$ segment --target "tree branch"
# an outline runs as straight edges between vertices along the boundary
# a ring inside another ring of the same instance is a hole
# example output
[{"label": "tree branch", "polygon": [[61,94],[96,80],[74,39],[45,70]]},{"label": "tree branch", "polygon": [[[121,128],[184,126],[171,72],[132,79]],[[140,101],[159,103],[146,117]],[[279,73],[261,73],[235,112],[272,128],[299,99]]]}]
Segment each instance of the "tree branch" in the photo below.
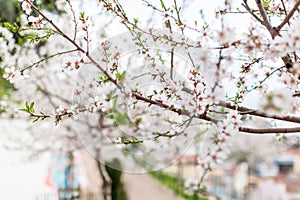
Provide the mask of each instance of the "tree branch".
[{"label": "tree branch", "polygon": [[253,9],[250,8],[247,2],[247,0],[244,0],[244,3],[242,5],[248,12],[249,13],[259,22],[264,26],[265,26],[265,25],[264,21],[259,18],[255,13],[254,15]]},{"label": "tree branch", "polygon": [[96,62],[94,58],[92,58],[90,54],[77,44],[76,41],[73,40],[58,27],[55,23],[42,12],[35,6],[27,0],[26,0],[38,14],[39,14],[48,22],[65,38],[77,48],[77,50],[85,54],[92,63],[106,75],[111,82],[113,82],[120,90],[121,86],[117,83],[117,81],[110,76],[107,71],[102,68],[100,64]]},{"label": "tree branch", "polygon": [[41,60],[37,61],[26,67],[20,70],[21,73],[25,72],[24,71],[29,69],[35,66],[37,66],[41,63],[51,58],[65,54],[71,53],[73,52],[80,51],[77,49],[72,49],[74,50],[69,50],[61,52],[58,52],[56,53],[43,58]]},{"label": "tree branch", "polygon": [[270,23],[265,10],[261,2],[261,0],[255,0],[260,13],[263,19],[264,24],[269,31],[270,29],[271,31],[272,27]]},{"label": "tree branch", "polygon": [[288,23],[289,23],[289,21],[294,14],[297,9],[298,11],[300,4],[300,0],[297,1],[297,2],[289,13],[282,22],[278,27],[277,25],[277,30],[280,31],[285,24]]},{"label": "tree branch", "polygon": [[224,107],[231,109],[235,109],[240,112],[244,112],[250,115],[266,118],[269,118],[284,121],[288,122],[299,123],[300,125],[300,119],[299,117],[291,116],[281,116],[273,114],[273,115],[268,114],[264,112],[259,111],[254,109],[251,109],[246,107],[233,105],[230,103],[222,101],[221,101],[216,105]]},{"label": "tree branch", "polygon": [[241,127],[240,126],[239,131],[247,133],[258,134],[266,134],[283,133],[296,133],[300,132],[300,127],[286,128],[253,128],[245,127]]},{"label": "tree branch", "polygon": [[[247,7],[244,6],[251,15],[263,25],[266,27],[270,34],[273,40],[276,36],[279,36],[280,34],[279,32],[282,27],[280,28],[281,24],[283,27],[285,23],[287,23],[297,9],[298,5],[299,7],[300,0],[296,4],[289,14],[283,21],[279,26],[279,28],[277,27],[273,27],[270,22],[268,18],[264,8],[261,2],[261,0],[255,0],[260,13],[263,19],[264,20],[262,20],[252,13],[251,10],[247,4],[247,0],[244,0],[244,2]],[[288,69],[292,67],[293,65],[293,63],[289,55],[288,54],[285,56],[281,57],[281,58],[285,65]]]}]

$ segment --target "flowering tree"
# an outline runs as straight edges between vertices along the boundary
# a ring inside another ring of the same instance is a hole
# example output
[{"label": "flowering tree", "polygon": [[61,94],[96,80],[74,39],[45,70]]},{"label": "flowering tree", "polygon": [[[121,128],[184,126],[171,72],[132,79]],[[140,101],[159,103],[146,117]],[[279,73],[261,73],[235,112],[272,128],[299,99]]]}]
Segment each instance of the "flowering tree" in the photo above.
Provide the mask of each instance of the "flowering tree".
[{"label": "flowering tree", "polygon": [[[32,0],[19,1],[24,12],[21,18],[21,24],[4,23],[0,42],[3,47],[0,53],[5,73],[3,77],[12,82],[18,90],[17,95],[24,101],[25,107],[21,110],[26,112],[33,121],[40,123],[48,118],[60,127],[76,127],[85,145],[92,148],[107,143],[118,145],[128,153],[134,152],[134,158],[138,157],[140,152],[152,155],[148,163],[157,163],[157,159],[165,160],[162,155],[170,155],[166,152],[182,151],[190,141],[206,136],[206,141],[202,143],[198,163],[203,170],[203,174],[228,156],[228,141],[238,134],[279,134],[296,133],[300,131],[298,112],[298,82],[300,70],[299,55],[300,41],[299,0],[238,0],[213,1],[211,5],[202,5],[197,1],[188,0],[158,1],[154,3],[146,0],[132,2],[128,1],[109,0],[91,1],[87,5],[80,1],[56,1],[57,8],[64,11],[61,16],[43,9],[42,5]],[[266,120],[273,127],[258,127],[246,125],[253,119]],[[19,45],[15,44],[13,32],[25,40]],[[89,132],[87,127],[96,127],[96,133]],[[104,154],[108,157],[112,156],[107,148]]]}]

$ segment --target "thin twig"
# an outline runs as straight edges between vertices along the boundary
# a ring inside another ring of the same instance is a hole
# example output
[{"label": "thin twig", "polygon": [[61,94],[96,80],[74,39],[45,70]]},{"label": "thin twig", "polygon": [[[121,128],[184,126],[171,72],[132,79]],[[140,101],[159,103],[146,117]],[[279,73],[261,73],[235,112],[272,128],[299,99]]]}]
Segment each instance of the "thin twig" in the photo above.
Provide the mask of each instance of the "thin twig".
[{"label": "thin twig", "polygon": [[243,0],[244,2],[242,5],[255,19],[263,25],[265,26],[265,25],[264,21],[259,18],[253,11],[254,10],[250,8],[247,2],[247,0]]},{"label": "thin twig", "polygon": [[74,50],[69,50],[61,52],[56,53],[43,58],[38,61],[37,61],[26,67],[20,70],[21,73],[25,72],[24,71],[29,69],[35,66],[37,66],[41,63],[49,59],[57,56],[61,56],[61,55],[70,53],[75,52],[80,50],[77,49],[72,49]]},{"label": "thin twig", "polygon": [[28,0],[26,0],[38,14],[39,14],[47,21],[67,40],[77,48],[77,50],[85,54],[90,61],[103,73],[107,76],[108,80],[109,80],[112,82],[120,89],[121,87],[113,77],[108,74],[108,72],[97,62],[96,61],[92,56],[76,43],[77,42],[73,40],[58,27],[55,23],[42,12]]},{"label": "thin twig", "polygon": [[67,0],[67,2],[69,6],[72,13],[74,24],[74,35],[73,40],[75,41],[76,40],[78,28],[77,29],[78,25],[76,18],[75,12],[71,3],[70,0]]}]

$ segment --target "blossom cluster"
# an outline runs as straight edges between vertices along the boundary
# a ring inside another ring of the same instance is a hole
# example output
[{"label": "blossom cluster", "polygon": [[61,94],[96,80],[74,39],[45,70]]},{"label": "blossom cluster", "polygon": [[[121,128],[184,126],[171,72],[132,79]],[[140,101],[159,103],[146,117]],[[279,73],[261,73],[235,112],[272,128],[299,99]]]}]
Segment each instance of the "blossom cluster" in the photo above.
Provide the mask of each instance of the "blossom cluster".
[{"label": "blossom cluster", "polygon": [[291,90],[286,88],[277,88],[276,90],[268,91],[264,94],[260,105],[262,109],[267,111],[270,113],[274,114],[278,113],[285,114],[290,113],[294,113],[297,108],[297,102],[293,100],[293,94]]},{"label": "blossom cluster", "polygon": [[205,170],[209,170],[222,163],[227,157],[230,151],[229,152],[230,146],[230,141],[234,135],[238,133],[242,122],[241,119],[241,115],[235,110],[231,110],[226,114],[226,118],[224,119],[216,125],[214,131],[216,131],[215,137],[213,137],[213,141],[209,147],[207,153],[203,157],[199,157],[198,161],[201,168]]}]

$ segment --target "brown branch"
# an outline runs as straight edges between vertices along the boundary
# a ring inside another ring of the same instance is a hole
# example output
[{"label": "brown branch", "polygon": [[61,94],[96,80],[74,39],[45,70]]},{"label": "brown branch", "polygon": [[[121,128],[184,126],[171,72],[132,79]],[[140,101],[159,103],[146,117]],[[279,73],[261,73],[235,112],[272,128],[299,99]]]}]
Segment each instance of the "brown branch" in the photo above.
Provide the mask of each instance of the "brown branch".
[{"label": "brown branch", "polygon": [[264,21],[259,18],[255,13],[254,15],[253,9],[250,8],[247,2],[247,0],[244,0],[244,3],[242,5],[254,18],[264,26],[265,26],[265,25]]},{"label": "brown branch", "polygon": [[191,116],[188,114],[190,113],[186,111],[178,108],[172,107],[171,107],[168,105],[158,101],[152,100],[148,98],[142,96],[138,94],[133,94],[134,97],[138,100],[139,100],[143,101],[152,105],[155,105],[166,109],[174,112],[180,115],[184,115]]},{"label": "brown branch", "polygon": [[[288,15],[287,10],[285,5],[284,0],[281,0],[281,3],[283,7],[284,12],[286,16]],[[289,22],[288,21],[288,23],[289,23]]]},{"label": "brown branch", "polygon": [[[280,32],[279,32],[282,27],[280,26],[284,26],[289,20],[297,9],[298,5],[299,7],[300,0],[299,0],[289,14],[278,27],[273,27],[270,22],[268,18],[264,8],[261,2],[261,0],[255,0],[260,13],[263,19],[263,21],[254,14],[253,13],[247,4],[247,0],[244,0],[244,6],[251,15],[258,21],[267,28],[273,40],[276,36],[280,36]],[[293,65],[293,63],[289,55],[288,54],[285,56],[281,57],[281,58],[285,65],[288,69],[292,67]]]},{"label": "brown branch", "polygon": [[299,123],[300,125],[300,119],[299,117],[291,116],[283,116],[272,114],[268,114],[264,112],[253,109],[248,108],[246,107],[233,105],[230,103],[222,101],[221,101],[216,105],[231,109],[235,109],[240,112],[245,112],[250,115],[266,118],[274,119],[288,122]]},{"label": "brown branch", "polygon": [[256,4],[259,10],[261,16],[262,16],[264,24],[264,27],[265,25],[267,29],[270,30],[272,29],[272,27],[270,23],[265,10],[261,2],[261,0],[255,0],[256,2]]},{"label": "brown branch", "polygon": [[179,134],[179,132],[176,132],[172,134],[165,133],[161,133],[157,132],[158,133],[153,133],[156,135],[156,139],[158,137],[164,137],[171,138],[175,136],[178,136]]},{"label": "brown branch", "polygon": [[73,40],[60,29],[57,25],[42,12],[33,4],[28,0],[25,1],[30,4],[34,11],[35,11],[40,15],[56,29],[61,35],[74,45],[77,49],[83,53],[85,53],[85,51]]},{"label": "brown branch", "polygon": [[100,162],[101,158],[101,156],[100,149],[96,149],[96,158],[94,158],[95,161],[97,165],[98,170],[101,176],[103,182],[102,183],[102,192],[103,198],[104,200],[108,200],[111,198],[109,198],[111,194],[110,189],[112,182],[105,168],[104,164]]},{"label": "brown branch", "polygon": [[[174,46],[171,50],[170,66],[170,79],[173,80],[173,76],[174,64]],[[165,24],[166,26],[169,30],[171,34],[173,33],[172,28],[172,26],[170,20],[168,20],[170,19],[166,20]],[[160,0],[162,6],[165,12],[167,12],[167,8],[166,8],[164,3],[163,0]],[[176,1],[175,2],[176,4]]]},{"label": "brown branch", "polygon": [[174,66],[174,46],[171,50],[171,56],[170,60],[171,58],[170,63],[170,79],[173,80],[173,76]]},{"label": "brown branch", "polygon": [[71,3],[70,0],[67,0],[67,2],[69,6],[73,17],[74,27],[74,35],[73,40],[75,41],[77,37],[78,24],[76,18],[75,12]]},{"label": "brown branch", "polygon": [[297,9],[298,11],[300,4],[300,0],[297,1],[297,2],[289,13],[282,22],[276,29],[279,31],[281,30],[283,26],[287,23],[289,23],[289,21],[294,14]]},{"label": "brown branch", "polygon": [[117,82],[117,81],[110,76],[107,71],[102,68],[100,64],[95,61],[96,60],[92,58],[91,55],[77,44],[76,41],[73,40],[60,29],[55,23],[42,12],[35,6],[27,0],[26,0],[38,14],[39,14],[55,28],[60,34],[76,47],[78,51],[79,51],[85,54],[90,61],[108,77],[108,81],[109,80],[112,82],[120,89],[121,87]]},{"label": "brown branch", "polygon": [[241,127],[240,126],[239,131],[247,133],[258,134],[263,134],[286,133],[296,133],[300,132],[300,127],[284,128],[253,128],[245,127]]},{"label": "brown branch", "polygon": [[299,97],[300,96],[300,92],[297,92],[293,94],[293,97]]}]

